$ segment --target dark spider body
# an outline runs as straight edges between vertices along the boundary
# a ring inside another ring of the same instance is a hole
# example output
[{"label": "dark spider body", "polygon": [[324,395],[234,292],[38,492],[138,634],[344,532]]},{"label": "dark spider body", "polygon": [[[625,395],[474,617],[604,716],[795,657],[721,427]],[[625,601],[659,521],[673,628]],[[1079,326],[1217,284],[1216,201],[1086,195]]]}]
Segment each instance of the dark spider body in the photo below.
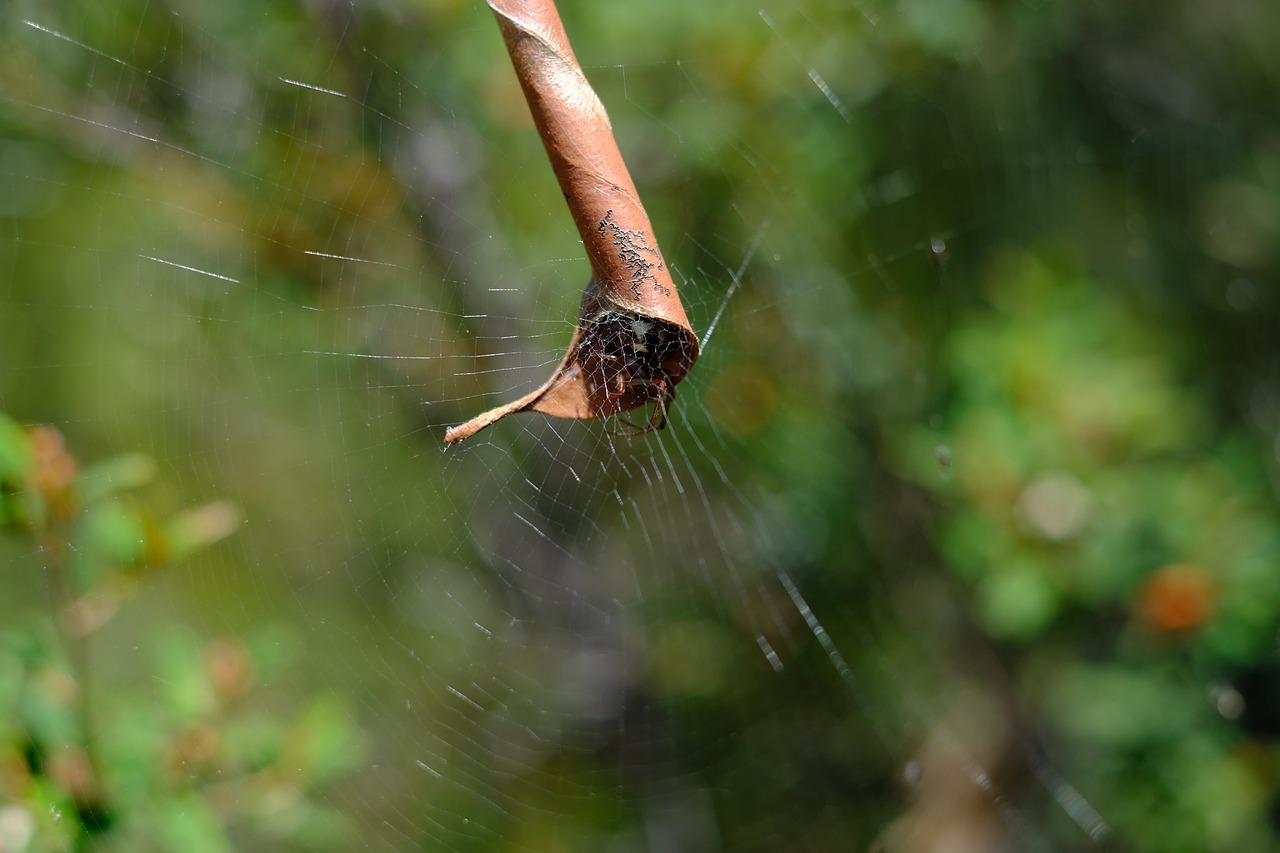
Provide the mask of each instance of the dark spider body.
[{"label": "dark spider body", "polygon": [[653,412],[644,426],[629,424],[641,434],[663,428],[666,423],[667,411],[676,391],[672,377],[681,359],[680,344],[681,338],[666,321],[617,310],[606,310],[589,323],[577,346],[577,362],[593,406],[602,417],[626,412],[651,402],[655,403]]}]

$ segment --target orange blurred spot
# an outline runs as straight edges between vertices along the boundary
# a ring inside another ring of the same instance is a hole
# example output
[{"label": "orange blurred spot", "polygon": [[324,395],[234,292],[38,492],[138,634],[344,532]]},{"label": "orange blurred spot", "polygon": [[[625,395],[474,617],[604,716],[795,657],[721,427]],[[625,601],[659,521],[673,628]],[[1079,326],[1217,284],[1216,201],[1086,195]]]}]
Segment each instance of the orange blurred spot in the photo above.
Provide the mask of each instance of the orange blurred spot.
[{"label": "orange blurred spot", "polygon": [[195,724],[187,727],[176,733],[171,739],[168,745],[166,760],[171,771],[186,778],[193,774],[208,770],[214,766],[221,750],[221,740],[218,733],[213,727],[202,724]]},{"label": "orange blurred spot", "polygon": [[253,664],[245,648],[238,643],[223,640],[211,643],[206,651],[205,667],[211,683],[219,697],[225,702],[233,702],[246,695],[253,680]]},{"label": "orange blurred spot", "polygon": [[1193,564],[1169,564],[1154,571],[1144,582],[1139,591],[1138,607],[1140,616],[1147,625],[1158,630],[1171,632],[1192,630],[1201,626],[1210,618],[1216,600],[1217,584],[1203,567]]},{"label": "orange blurred spot", "polygon": [[61,434],[51,426],[34,426],[28,432],[34,463],[32,484],[44,499],[51,512],[63,518],[69,518],[75,514],[76,506],[72,485],[78,471],[78,465],[74,457],[67,451]]},{"label": "orange blurred spot", "polygon": [[98,798],[99,788],[92,765],[86,753],[78,747],[65,746],[52,755],[46,766],[47,776],[79,803],[92,802]]}]

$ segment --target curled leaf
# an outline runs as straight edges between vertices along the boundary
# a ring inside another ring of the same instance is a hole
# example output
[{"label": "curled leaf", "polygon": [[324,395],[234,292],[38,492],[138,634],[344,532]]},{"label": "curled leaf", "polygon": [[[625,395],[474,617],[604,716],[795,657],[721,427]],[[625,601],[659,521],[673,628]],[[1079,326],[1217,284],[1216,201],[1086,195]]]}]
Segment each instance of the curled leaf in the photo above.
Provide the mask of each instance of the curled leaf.
[{"label": "curled leaf", "polygon": [[677,384],[684,378],[698,357],[699,345],[653,233],[653,229],[617,147],[605,109],[581,71],[552,0],[489,0],[548,155],[585,247],[593,274],[582,296],[577,326],[564,358],[546,384],[518,400],[496,408],[446,432],[446,443],[457,443],[511,413],[529,411],[570,418],[604,418],[654,403],[647,429],[661,428]]}]

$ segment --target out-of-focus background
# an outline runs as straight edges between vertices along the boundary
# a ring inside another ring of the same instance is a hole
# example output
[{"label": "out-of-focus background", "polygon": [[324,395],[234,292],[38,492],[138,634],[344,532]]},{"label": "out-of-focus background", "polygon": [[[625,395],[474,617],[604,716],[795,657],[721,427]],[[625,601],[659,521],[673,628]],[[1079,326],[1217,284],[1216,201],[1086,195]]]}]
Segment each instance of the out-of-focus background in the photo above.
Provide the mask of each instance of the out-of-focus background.
[{"label": "out-of-focus background", "polygon": [[1280,536],[1275,493],[1280,435],[1280,55],[1276,4],[920,2],[562,3],[568,35],[604,103],[705,349],[660,432],[519,415],[452,449],[442,431],[543,381],[564,351],[588,268],[487,7],[457,0],[16,2],[0,15],[0,849],[771,850],[1271,850],[1280,835]]}]

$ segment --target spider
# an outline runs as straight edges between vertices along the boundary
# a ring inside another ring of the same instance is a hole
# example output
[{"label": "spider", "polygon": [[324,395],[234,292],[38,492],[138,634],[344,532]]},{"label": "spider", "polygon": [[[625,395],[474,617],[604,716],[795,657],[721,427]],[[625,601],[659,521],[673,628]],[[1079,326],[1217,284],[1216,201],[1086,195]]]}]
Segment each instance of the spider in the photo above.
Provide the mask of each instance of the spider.
[{"label": "spider", "polygon": [[671,334],[667,322],[617,310],[606,310],[596,317],[579,343],[578,360],[593,404],[599,416],[616,415],[653,402],[653,411],[644,425],[621,420],[635,432],[612,433],[616,435],[637,436],[665,428],[670,404],[675,394],[675,385],[665,362],[677,356],[678,337]]}]

